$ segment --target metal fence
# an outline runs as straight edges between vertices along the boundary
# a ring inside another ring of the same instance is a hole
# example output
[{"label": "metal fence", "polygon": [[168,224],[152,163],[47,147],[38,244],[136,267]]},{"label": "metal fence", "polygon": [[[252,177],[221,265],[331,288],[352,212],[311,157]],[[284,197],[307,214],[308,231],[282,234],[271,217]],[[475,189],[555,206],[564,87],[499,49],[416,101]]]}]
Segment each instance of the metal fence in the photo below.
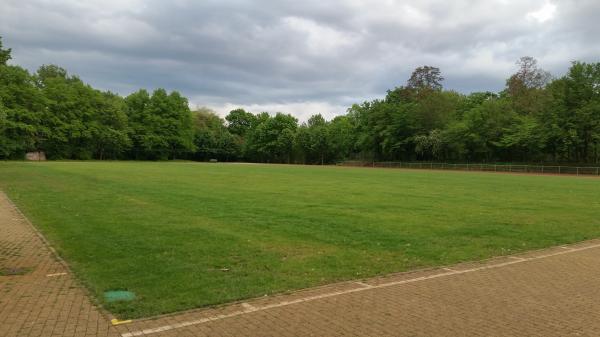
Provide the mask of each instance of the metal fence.
[{"label": "metal fence", "polygon": [[339,164],[345,166],[375,167],[386,168],[428,169],[443,170],[474,171],[501,172],[529,173],[544,174],[556,174],[583,175],[600,176],[600,167],[586,167],[564,166],[531,165],[511,164],[469,164],[436,163],[424,162],[375,162],[353,161],[346,161]]}]

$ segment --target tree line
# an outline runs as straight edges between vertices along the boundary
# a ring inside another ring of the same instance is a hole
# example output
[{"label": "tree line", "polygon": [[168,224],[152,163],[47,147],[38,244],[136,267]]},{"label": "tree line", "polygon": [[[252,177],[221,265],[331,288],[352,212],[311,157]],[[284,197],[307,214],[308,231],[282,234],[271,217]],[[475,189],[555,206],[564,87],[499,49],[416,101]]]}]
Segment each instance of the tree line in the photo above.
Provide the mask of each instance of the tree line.
[{"label": "tree line", "polygon": [[520,58],[516,73],[507,79],[505,88],[499,92],[479,92],[464,94],[442,88],[443,76],[438,68],[428,66],[418,67],[404,85],[388,91],[384,98],[353,105],[346,114],[327,121],[318,113],[302,123],[289,114],[250,113],[242,109],[233,110],[223,119],[208,108],[190,109],[187,99],[177,92],[158,89],[150,93],[143,89],[124,97],[108,91],[98,91],[56,65],[43,65],[33,75],[22,67],[7,64],[12,50],[3,48],[0,39],[0,158],[22,158],[27,151],[44,151],[49,159],[119,159],[152,160],[179,159],[289,163],[325,164],[343,160],[407,161],[544,162],[600,163],[600,63],[573,62],[565,76],[554,78],[538,67],[536,60],[530,57]]}]

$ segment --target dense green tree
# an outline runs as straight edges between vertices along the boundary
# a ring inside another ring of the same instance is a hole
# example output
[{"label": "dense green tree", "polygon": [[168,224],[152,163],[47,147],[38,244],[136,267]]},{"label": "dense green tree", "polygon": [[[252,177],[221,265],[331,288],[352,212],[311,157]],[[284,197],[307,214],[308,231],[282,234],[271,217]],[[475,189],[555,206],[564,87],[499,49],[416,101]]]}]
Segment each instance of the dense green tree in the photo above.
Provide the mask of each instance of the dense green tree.
[{"label": "dense green tree", "polygon": [[500,142],[504,133],[504,130],[512,124],[516,116],[510,105],[510,102],[504,99],[493,99],[484,101],[481,105],[475,107],[467,112],[462,120],[457,121],[451,125],[447,130],[445,144],[449,144],[454,152],[454,158],[472,161],[490,161],[502,159],[506,159]]},{"label": "dense green tree", "polygon": [[1,36],[0,39],[0,66],[5,65],[7,64],[8,60],[12,59],[11,58],[11,50],[10,48],[6,49],[3,49],[2,40]]},{"label": "dense green tree", "polygon": [[43,139],[44,129],[42,122],[42,117],[45,106],[44,99],[37,87],[33,77],[24,69],[17,66],[0,65],[0,102],[1,106],[0,129],[0,158],[22,157],[26,151],[39,150]]},{"label": "dense green tree", "polygon": [[329,129],[331,161],[339,161],[347,158],[351,158],[356,151],[356,127],[353,123],[352,119],[347,116],[337,116],[329,123]]},{"label": "dense green tree", "polygon": [[435,91],[421,98],[414,106],[414,113],[417,125],[417,132],[422,133],[428,133],[433,130],[444,128],[450,121],[455,119],[458,113],[458,109],[465,97],[453,91]]},{"label": "dense green tree", "polygon": [[225,118],[228,124],[227,126],[229,130],[232,134],[237,135],[243,137],[247,134],[249,130],[255,126],[256,121],[256,117],[251,113],[247,112],[243,109],[239,108],[231,111]]},{"label": "dense green tree", "polygon": [[524,116],[516,114],[512,116],[512,120],[508,124],[503,130],[502,138],[494,143],[499,146],[505,154],[503,156],[506,160],[529,161],[536,161],[544,159],[542,153],[545,147],[546,141],[545,134],[542,132],[540,123],[534,118],[530,116]]},{"label": "dense green tree", "polygon": [[196,149],[193,159],[204,161],[212,159],[216,159],[222,161],[228,161],[237,159],[240,151],[239,145],[235,138],[237,135],[231,133],[229,129],[224,124],[224,120],[217,116],[214,112],[207,108],[201,108],[192,112],[193,116],[194,136],[194,142]]},{"label": "dense green tree", "polygon": [[156,127],[150,123],[153,121],[148,112],[148,108],[150,100],[150,94],[144,89],[140,89],[125,98],[126,107],[127,107],[126,111],[129,123],[129,128],[130,138],[132,142],[131,156],[135,159],[143,159],[148,152],[150,152],[153,146],[153,137],[151,128]]},{"label": "dense green tree", "polygon": [[353,155],[354,159],[367,160],[375,160],[375,154],[379,152],[377,147],[379,146],[378,139],[373,131],[371,123],[372,119],[371,117],[370,119],[372,102],[365,102],[362,104],[353,104],[348,110],[347,118],[351,121],[351,124],[355,126],[354,130],[355,134],[355,138],[353,144]]},{"label": "dense green tree", "polygon": [[565,78],[563,108],[566,115],[563,119],[570,139],[571,147],[570,151],[571,159],[581,162],[598,161],[598,156],[600,133],[600,63],[591,64],[579,62],[574,62]]},{"label": "dense green tree", "polygon": [[89,128],[92,136],[92,142],[94,158],[101,159],[114,159],[121,158],[124,153],[131,148],[131,140],[129,136],[128,121],[126,113],[127,108],[123,98],[110,92],[96,92],[94,102],[95,113],[92,120],[89,124]]},{"label": "dense green tree", "polygon": [[298,130],[298,133],[296,137],[296,141],[303,157],[305,163],[318,163],[322,165],[332,159],[331,153],[332,149],[332,140],[330,128],[330,125],[320,114],[311,116]]},{"label": "dense green tree", "polygon": [[477,92],[466,95],[442,89],[443,76],[437,67],[425,66],[415,69],[405,85],[388,91],[384,98],[353,105],[346,114],[327,121],[320,115],[314,115],[299,126],[296,118],[285,114],[251,113],[241,109],[232,110],[223,120],[207,108],[190,112],[187,99],[178,93],[157,89],[151,94],[142,89],[124,98],[113,93],[96,90],[57,65],[44,65],[33,75],[21,67],[6,64],[11,57],[11,49],[4,49],[0,39],[0,158],[22,158],[27,151],[45,151],[48,158],[91,159],[168,159],[179,158],[258,161],[264,162],[325,164],[347,159],[378,160],[523,161],[544,161],[600,164],[600,63],[574,62],[565,76],[553,79],[530,57],[520,58],[516,72],[507,79],[505,89],[499,93]]},{"label": "dense green tree", "polygon": [[168,93],[163,89],[157,89],[150,95],[143,89],[130,95],[125,99],[133,143],[133,154],[136,159],[144,159],[161,160],[185,157],[194,150],[194,133],[192,123],[192,115],[187,100],[177,92]]},{"label": "dense green tree", "polygon": [[297,128],[297,119],[289,114],[278,113],[274,116],[270,116],[266,113],[260,113],[257,117],[256,127],[249,133],[247,141],[245,145],[245,154],[248,159],[263,162],[270,162],[289,163],[292,159],[295,135]]},{"label": "dense green tree", "polygon": [[92,159],[119,158],[131,145],[128,133],[128,123],[125,111],[126,107],[121,97],[109,92],[104,93],[94,89],[83,83],[77,76],[69,76],[65,69],[53,65],[44,65],[38,70],[35,76],[35,80],[40,93],[43,97],[44,108],[41,114],[38,140],[39,146],[35,146],[45,151],[49,158]]},{"label": "dense green tree", "polygon": [[93,136],[89,128],[94,116],[93,102],[95,94],[94,90],[85,84],[78,78],[74,76],[69,76],[65,70],[54,65],[43,65],[37,72],[36,77],[37,83],[45,99],[46,108],[43,117],[43,122],[46,127],[46,132],[43,137],[42,148],[46,151],[50,158],[87,159],[93,158],[93,151],[92,146]]},{"label": "dense green tree", "polygon": [[445,140],[440,130],[434,129],[429,132],[429,134],[416,136],[414,138],[415,147],[415,151],[419,159],[429,160],[438,159],[444,159],[443,152],[446,145]]},{"label": "dense green tree", "polygon": [[6,158],[12,155],[17,152],[14,148],[10,143],[12,142],[12,137],[8,136],[6,131],[8,127],[7,110],[0,99],[0,158]]},{"label": "dense green tree", "polygon": [[372,138],[377,146],[374,157],[377,160],[404,160],[413,159],[414,151],[413,136],[417,133],[418,127],[418,117],[414,112],[416,107],[415,103],[395,104],[387,104],[381,101],[377,101],[372,106],[372,111],[370,114],[369,123],[373,126],[372,130],[373,134]]}]

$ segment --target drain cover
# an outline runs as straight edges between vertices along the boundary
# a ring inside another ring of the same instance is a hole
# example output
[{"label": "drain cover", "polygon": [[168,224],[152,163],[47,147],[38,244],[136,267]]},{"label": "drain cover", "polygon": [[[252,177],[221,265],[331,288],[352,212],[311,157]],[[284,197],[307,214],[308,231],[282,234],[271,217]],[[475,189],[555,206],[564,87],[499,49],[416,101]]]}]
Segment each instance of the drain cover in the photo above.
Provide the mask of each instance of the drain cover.
[{"label": "drain cover", "polygon": [[0,275],[7,276],[19,275],[23,275],[29,272],[31,270],[28,268],[1,268],[0,271]]},{"label": "drain cover", "polygon": [[129,291],[121,290],[115,290],[111,291],[106,291],[104,294],[105,299],[107,302],[126,301],[130,301],[134,299],[136,297],[134,293]]}]

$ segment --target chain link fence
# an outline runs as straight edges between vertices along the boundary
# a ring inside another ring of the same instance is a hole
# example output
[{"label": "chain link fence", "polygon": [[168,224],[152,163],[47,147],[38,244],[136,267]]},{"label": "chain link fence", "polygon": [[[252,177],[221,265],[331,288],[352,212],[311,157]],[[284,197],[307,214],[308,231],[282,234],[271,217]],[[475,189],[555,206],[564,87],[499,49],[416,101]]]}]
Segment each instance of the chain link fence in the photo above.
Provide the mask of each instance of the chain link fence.
[{"label": "chain link fence", "polygon": [[462,164],[423,162],[375,162],[353,161],[345,161],[338,164],[344,166],[375,167],[384,168],[430,169],[441,170],[473,171],[504,172],[548,174],[587,175],[596,176],[600,176],[600,167],[553,166],[539,165],[503,164]]}]

